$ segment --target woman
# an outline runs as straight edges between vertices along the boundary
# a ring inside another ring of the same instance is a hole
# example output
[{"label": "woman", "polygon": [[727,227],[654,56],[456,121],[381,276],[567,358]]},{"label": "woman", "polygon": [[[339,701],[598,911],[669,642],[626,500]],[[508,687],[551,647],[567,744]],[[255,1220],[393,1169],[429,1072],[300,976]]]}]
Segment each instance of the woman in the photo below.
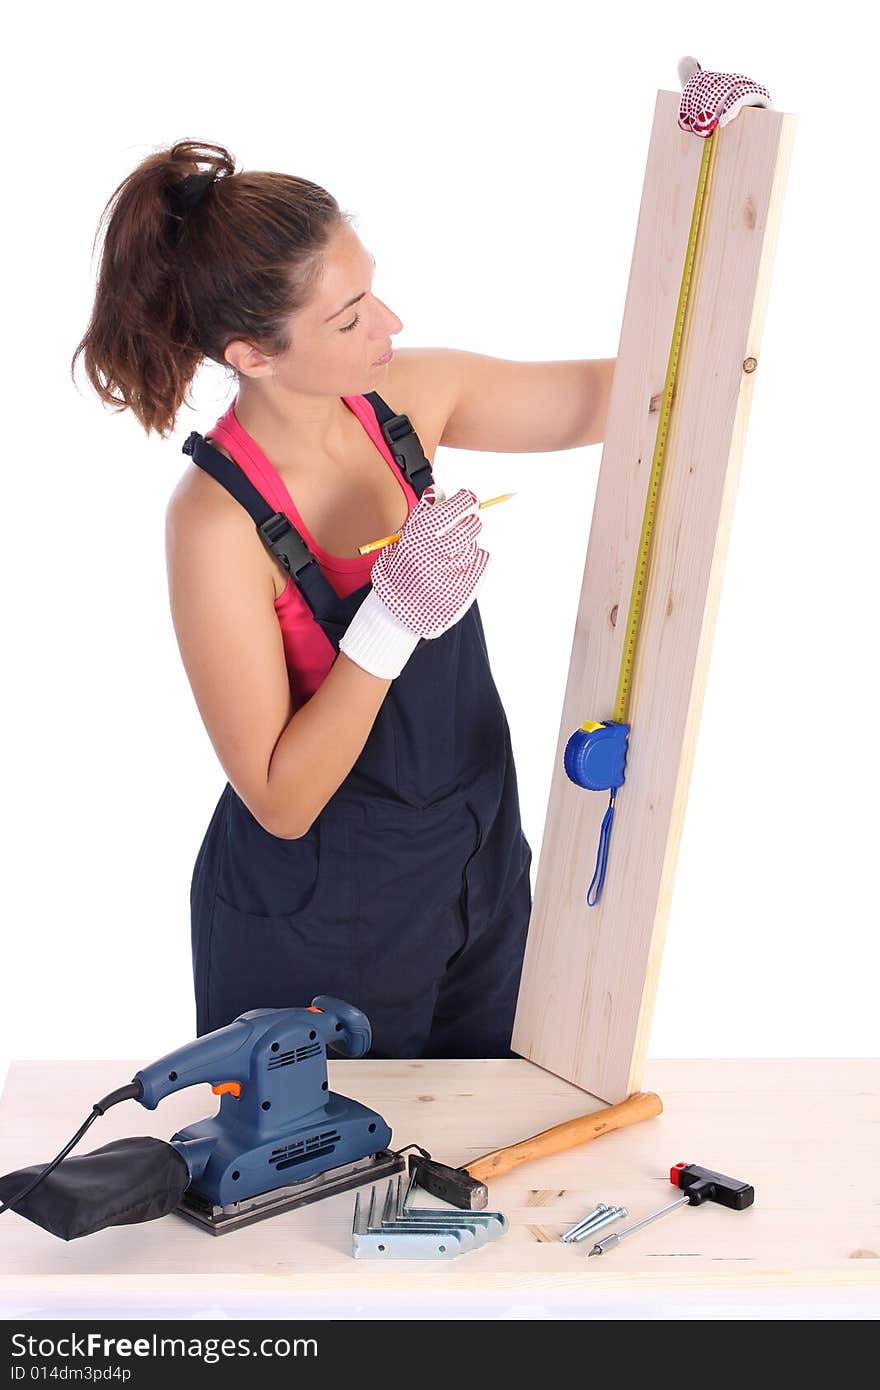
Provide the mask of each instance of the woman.
[{"label": "woman", "polygon": [[[390,352],[402,321],[371,292],[372,260],[332,195],[308,180],[271,172],[239,172],[224,147],[185,141],[145,159],[112,196],[92,321],[77,350],[99,395],[132,410],[145,429],[167,436],[203,356],[235,371],[237,396],[205,438],[193,433],[185,446],[193,458],[168,503],[166,536],[171,609],[180,651],[202,718],[227,779],[197,856],[191,890],[193,964],[198,1034],[217,1029],[248,1008],[307,1004],[318,993],[337,995],[363,1009],[372,1024],[373,1057],[508,1057],[530,908],[530,848],[523,834],[508,724],[491,672],[475,595],[489,556],[476,544],[481,527],[476,495],[464,487],[448,499],[433,483],[430,461],[438,443],[472,449],[548,450],[601,439],[614,361],[520,364],[438,349]],[[362,557],[358,545],[399,531],[400,539]]]}]

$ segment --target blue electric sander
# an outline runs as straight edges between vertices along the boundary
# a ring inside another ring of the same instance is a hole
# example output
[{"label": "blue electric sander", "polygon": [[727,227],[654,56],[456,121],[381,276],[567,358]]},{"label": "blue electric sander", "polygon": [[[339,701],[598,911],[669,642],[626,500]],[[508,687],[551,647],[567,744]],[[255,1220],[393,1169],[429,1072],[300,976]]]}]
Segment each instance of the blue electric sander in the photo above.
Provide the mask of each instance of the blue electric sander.
[{"label": "blue electric sander", "polygon": [[[0,1177],[0,1198],[10,1207],[67,1240],[108,1226],[156,1218],[172,1210],[218,1235],[284,1211],[395,1173],[405,1167],[402,1155],[389,1149],[391,1129],[379,1114],[360,1103],[328,1090],[327,1047],[349,1059],[365,1055],[371,1046],[370,1022],[360,1010],[335,997],[317,996],[308,1007],[254,1009],[228,1025],[188,1043],[138,1071],[130,1084],[103,1098],[65,1149],[45,1168],[23,1170]],[[144,1136],[119,1141],[69,1161],[52,1173],[99,1113],[129,1097],[152,1110],[169,1094],[206,1081],[221,1098],[217,1113],[177,1131],[168,1142]],[[18,1192],[27,1176],[35,1180]]]}]

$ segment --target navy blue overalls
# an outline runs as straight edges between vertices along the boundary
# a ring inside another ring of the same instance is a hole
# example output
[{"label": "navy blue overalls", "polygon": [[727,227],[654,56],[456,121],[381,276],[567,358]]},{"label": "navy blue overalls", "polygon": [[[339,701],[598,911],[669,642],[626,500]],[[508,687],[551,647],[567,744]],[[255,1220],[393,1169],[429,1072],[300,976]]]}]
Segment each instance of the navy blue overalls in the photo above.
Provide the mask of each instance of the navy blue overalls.
[{"label": "navy blue overalls", "polygon": [[[521,828],[517,781],[508,723],[492,674],[476,601],[440,638],[420,641],[401,673],[391,684],[361,754],[305,835],[290,841],[267,832],[227,781],[197,855],[191,886],[192,955],[199,1036],[254,1007],[303,1006],[320,993],[338,996],[364,1010],[372,1025],[372,1057],[511,1057],[510,1042],[531,905],[530,848]],[[369,582],[340,600],[295,527],[266,501],[244,472],[195,432],[182,448],[249,510],[263,542],[295,582],[334,649],[371,587]],[[431,466],[410,423],[373,392],[366,395],[398,465],[419,497],[432,479]]]}]

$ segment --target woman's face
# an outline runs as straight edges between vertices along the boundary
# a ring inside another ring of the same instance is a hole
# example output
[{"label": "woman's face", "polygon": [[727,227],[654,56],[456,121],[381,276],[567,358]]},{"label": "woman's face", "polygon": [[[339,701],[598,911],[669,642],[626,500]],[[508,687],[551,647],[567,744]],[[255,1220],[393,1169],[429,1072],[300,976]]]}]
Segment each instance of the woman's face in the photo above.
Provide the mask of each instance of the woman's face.
[{"label": "woman's face", "polygon": [[328,396],[358,395],[380,388],[386,364],[376,363],[391,347],[391,337],[403,328],[400,319],[370,291],[375,263],[355,232],[344,223],[328,243],[309,303],[292,316],[289,322],[291,345],[286,353],[269,359],[239,340],[228,348],[229,360],[249,377],[271,376],[275,385],[293,392]]}]

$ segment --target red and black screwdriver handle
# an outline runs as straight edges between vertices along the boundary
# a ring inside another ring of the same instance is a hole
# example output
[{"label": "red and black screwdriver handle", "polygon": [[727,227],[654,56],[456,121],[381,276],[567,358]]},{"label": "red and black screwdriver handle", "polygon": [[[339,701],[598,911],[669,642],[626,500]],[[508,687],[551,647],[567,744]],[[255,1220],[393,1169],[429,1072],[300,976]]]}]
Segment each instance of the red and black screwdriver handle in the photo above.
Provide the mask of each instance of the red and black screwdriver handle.
[{"label": "red and black screwdriver handle", "polygon": [[754,1204],[755,1195],[753,1186],[730,1177],[694,1164],[686,1164],[682,1162],[673,1166],[670,1171],[670,1182],[685,1192],[691,1205],[698,1205],[711,1200],[734,1210],[742,1210]]}]

